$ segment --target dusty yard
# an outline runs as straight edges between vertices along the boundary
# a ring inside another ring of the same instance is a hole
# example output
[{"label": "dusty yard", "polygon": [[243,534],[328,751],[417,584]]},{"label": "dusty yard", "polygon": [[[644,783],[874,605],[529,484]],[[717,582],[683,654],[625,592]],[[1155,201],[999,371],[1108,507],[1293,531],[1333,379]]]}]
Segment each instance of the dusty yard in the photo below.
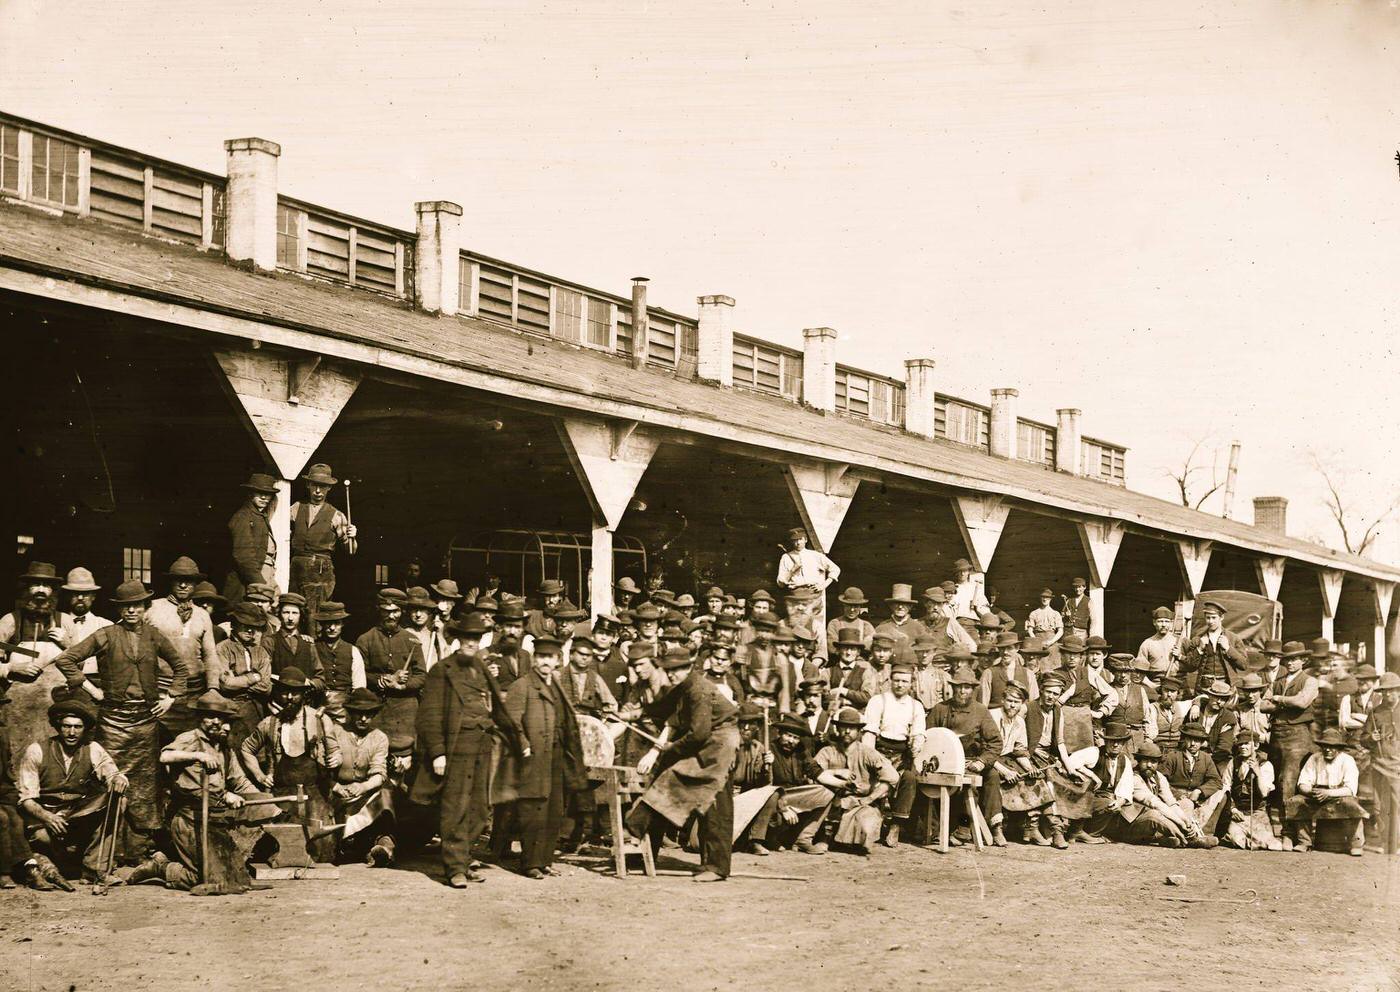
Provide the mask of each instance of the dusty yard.
[{"label": "dusty yard", "polygon": [[[0,986],[6,990],[363,989],[779,989],[1179,989],[1191,981],[1228,989],[1400,990],[1400,858],[1162,850],[1113,846],[1057,851],[1015,846],[978,856],[963,848],[944,856],[906,846],[862,862],[849,856],[736,856],[734,869],[806,875],[809,881],[737,880],[703,887],[677,877],[620,881],[577,865],[564,865],[565,877],[537,883],[492,867],[486,883],[458,893],[422,871],[346,868],[340,882],[277,882],[275,889],[237,897],[201,898],[144,886],[106,895],[16,892],[0,894]],[[1227,903],[1251,888],[1258,890],[1257,905]],[[1184,888],[1165,887],[1168,872],[1187,875]],[[1161,900],[1174,894],[1205,900],[1191,904]],[[681,860],[665,857],[662,867],[683,868]]]}]

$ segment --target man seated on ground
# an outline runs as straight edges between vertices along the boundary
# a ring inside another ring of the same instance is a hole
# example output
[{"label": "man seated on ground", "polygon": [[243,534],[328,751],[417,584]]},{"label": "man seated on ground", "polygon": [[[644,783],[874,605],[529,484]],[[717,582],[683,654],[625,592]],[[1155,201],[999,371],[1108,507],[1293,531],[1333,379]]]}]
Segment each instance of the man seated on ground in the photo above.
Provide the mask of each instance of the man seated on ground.
[{"label": "man seated on ground", "polygon": [[756,816],[748,831],[750,840],[782,850],[792,847],[805,854],[822,855],[827,854],[827,844],[815,840],[834,798],[832,791],[812,780],[820,772],[814,762],[806,724],[800,716],[784,714],[773,729],[776,735],[770,761],[767,766],[770,784],[778,788]]},{"label": "man seated on ground", "polygon": [[388,739],[384,731],[371,727],[383,704],[379,696],[364,687],[351,690],[343,706],[346,714],[344,724],[328,723],[329,731],[336,743],[341,760],[335,771],[335,783],[331,788],[331,798],[336,822],[345,822],[338,851],[341,862],[364,860],[369,867],[387,867],[394,861],[395,847],[392,790],[385,787],[387,779]]},{"label": "man seated on ground", "polygon": [[1155,743],[1145,740],[1134,750],[1135,770],[1133,782],[1133,807],[1121,821],[1114,839],[1125,843],[1158,845],[1171,848],[1181,848],[1188,845],[1190,837],[1197,832],[1189,814],[1178,805],[1171,786],[1159,769],[1162,753]]},{"label": "man seated on ground", "polygon": [[1202,750],[1208,737],[1205,729],[1199,723],[1188,723],[1182,728],[1180,748],[1162,758],[1160,769],[1171,785],[1178,804],[1204,833],[1212,837],[1226,798],[1217,767],[1213,759]]},{"label": "man seated on ground", "polygon": [[1225,844],[1242,849],[1282,850],[1282,843],[1273,830],[1268,812],[1268,800],[1274,789],[1274,774],[1272,764],[1258,752],[1258,738],[1248,730],[1241,729],[1235,736],[1233,757],[1226,771],[1224,786],[1229,796],[1229,823],[1224,839]]},{"label": "man seated on ground", "polygon": [[34,853],[29,873],[31,887],[42,888],[34,882],[47,882],[72,891],[63,876],[74,874],[75,862],[81,860],[82,876],[88,880],[99,880],[106,866],[101,864],[101,829],[107,802],[112,802],[111,794],[124,793],[129,783],[105,749],[91,738],[97,719],[95,713],[78,698],[61,698],[48,708],[48,720],[56,733],[45,741],[30,743],[21,757],[17,777],[19,805],[25,816],[28,839]]},{"label": "man seated on ground", "polygon": [[874,748],[891,762],[900,776],[896,794],[890,806],[890,820],[882,843],[892,848],[898,843],[901,831],[910,816],[917,793],[917,776],[922,772],[923,762],[921,757],[928,717],[922,705],[911,694],[913,675],[912,668],[898,663],[891,670],[889,690],[880,693],[871,699],[864,712],[865,727],[862,739],[863,743]]},{"label": "man seated on ground", "polygon": [[[966,760],[966,771],[983,777],[978,797],[983,816],[992,832],[994,846],[1004,847],[1006,842],[1001,823],[1002,817],[1001,794],[996,762],[1001,755],[1003,743],[997,726],[987,709],[973,698],[980,682],[970,667],[962,667],[954,673],[951,680],[953,695],[951,699],[936,706],[928,718],[928,728],[942,727],[950,729],[961,739]],[[965,842],[971,839],[971,823],[957,828],[956,835],[959,840]],[[957,658],[967,653],[956,648],[949,656]]]},{"label": "man seated on ground", "polygon": [[230,721],[237,710],[215,690],[208,690],[195,700],[196,727],[176,737],[160,754],[160,763],[169,766],[180,766],[172,786],[168,830],[175,857],[173,862],[160,852],[136,868],[118,869],[117,876],[130,885],[149,879],[162,879],[169,887],[187,890],[200,883],[201,849],[200,824],[203,780],[207,777],[211,834],[224,831],[237,822],[257,822],[277,815],[277,806],[268,803],[255,811],[242,809],[249,798],[267,798],[247,777],[229,745]]},{"label": "man seated on ground", "polygon": [[1204,690],[1204,694],[1196,702],[1187,721],[1201,724],[1207,735],[1204,751],[1214,760],[1218,772],[1222,773],[1231,756],[1234,738],[1238,724],[1238,715],[1230,704],[1234,696],[1234,688],[1222,680],[1215,680]]},{"label": "man seated on ground", "polygon": [[846,706],[835,720],[837,741],[820,749],[813,760],[820,770],[816,781],[836,796],[831,811],[839,820],[833,838],[835,843],[851,847],[857,853],[867,857],[874,843],[880,838],[883,821],[881,805],[899,781],[899,774],[887,758],[860,740],[865,722],[859,711]]},{"label": "man seated on ground", "polygon": [[[1064,739],[1064,716],[1060,700],[1069,684],[1069,678],[1061,668],[1042,672],[1039,678],[1041,692],[1036,705],[1027,707],[1025,721],[1030,760],[1046,784],[1053,803],[1041,806],[1040,822],[1027,824],[1032,829],[1030,842],[1043,845],[1043,826],[1051,829],[1054,847],[1061,849],[1067,846],[1066,831],[1075,824],[1074,839],[1085,835],[1080,824],[1093,814],[1093,781],[1070,766],[1071,754]],[[1047,797],[1038,794],[1032,804],[1044,804]]]},{"label": "man seated on ground", "polygon": [[1092,803],[1092,814],[1076,836],[1076,841],[1092,844],[1103,843],[1119,834],[1124,824],[1124,811],[1128,809],[1132,801],[1133,777],[1133,762],[1124,751],[1133,737],[1130,727],[1121,722],[1110,720],[1102,730],[1103,743],[1100,758],[1092,770],[1096,780]]},{"label": "man seated on ground", "polygon": [[1294,835],[1293,851],[1307,851],[1311,849],[1318,821],[1340,820],[1342,831],[1349,841],[1349,854],[1359,857],[1364,853],[1363,821],[1368,817],[1357,799],[1359,788],[1359,772],[1355,761],[1347,751],[1346,735],[1336,727],[1323,731],[1317,741],[1318,750],[1309,756],[1300,771],[1297,793],[1285,804],[1285,818]]}]

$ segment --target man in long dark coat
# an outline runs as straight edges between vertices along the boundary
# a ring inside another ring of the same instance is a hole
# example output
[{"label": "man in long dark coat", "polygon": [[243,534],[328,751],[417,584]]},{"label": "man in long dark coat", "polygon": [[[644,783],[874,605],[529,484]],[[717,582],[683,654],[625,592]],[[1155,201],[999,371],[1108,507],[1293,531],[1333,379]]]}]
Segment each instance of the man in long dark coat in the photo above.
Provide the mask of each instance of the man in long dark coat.
[{"label": "man in long dark coat", "polygon": [[242,601],[247,586],[274,581],[276,544],[267,517],[267,512],[277,493],[277,480],[270,475],[262,473],[253,473],[248,481],[241,486],[247,493],[247,498],[242,506],[233,514],[228,523],[233,569],[228,576],[224,588],[224,595],[230,606]]},{"label": "man in long dark coat", "polygon": [[535,640],[531,670],[512,683],[505,696],[504,707],[507,717],[521,728],[520,748],[502,747],[490,795],[493,805],[513,804],[521,842],[521,871],[527,878],[538,879],[559,874],[552,866],[568,794],[588,786],[576,714],[554,675],[560,659],[561,641],[551,636],[541,636]]},{"label": "man in long dark coat", "polygon": [[472,868],[471,850],[489,819],[488,791],[495,730],[518,747],[519,728],[511,723],[499,686],[485,666],[479,643],[488,628],[483,616],[476,613],[462,620],[449,620],[444,630],[458,641],[458,650],[428,672],[418,710],[417,731],[420,764],[410,794],[412,801],[426,806],[436,799],[440,802],[439,831],[444,871],[448,884],[457,889],[485,879]]}]

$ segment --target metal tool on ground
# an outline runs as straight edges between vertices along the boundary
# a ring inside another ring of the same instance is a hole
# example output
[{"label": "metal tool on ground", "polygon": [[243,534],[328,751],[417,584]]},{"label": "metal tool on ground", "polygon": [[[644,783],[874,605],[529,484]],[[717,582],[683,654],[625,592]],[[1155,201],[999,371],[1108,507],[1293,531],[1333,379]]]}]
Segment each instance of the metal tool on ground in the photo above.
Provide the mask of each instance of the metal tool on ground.
[{"label": "metal tool on ground", "polygon": [[[807,882],[809,878],[805,876],[774,874],[764,874],[749,872],[731,872],[727,877],[731,879],[761,880]],[[671,869],[659,869],[655,872],[658,876],[671,877],[692,877],[695,873],[690,871]]]},{"label": "metal tool on ground", "polygon": [[207,884],[209,880],[209,783],[208,767],[201,763],[200,790],[201,799],[200,816],[200,855],[199,876],[201,884]]},{"label": "metal tool on ground", "polygon": [[345,823],[328,824],[308,816],[308,798],[304,785],[298,785],[295,795],[261,798],[246,800],[245,806],[290,803],[297,805],[297,820],[290,822],[261,824],[262,832],[276,842],[277,848],[266,861],[252,865],[254,875],[258,880],[336,879],[340,877],[339,868],[332,864],[317,862],[310,853],[308,846],[312,841],[344,829]]}]

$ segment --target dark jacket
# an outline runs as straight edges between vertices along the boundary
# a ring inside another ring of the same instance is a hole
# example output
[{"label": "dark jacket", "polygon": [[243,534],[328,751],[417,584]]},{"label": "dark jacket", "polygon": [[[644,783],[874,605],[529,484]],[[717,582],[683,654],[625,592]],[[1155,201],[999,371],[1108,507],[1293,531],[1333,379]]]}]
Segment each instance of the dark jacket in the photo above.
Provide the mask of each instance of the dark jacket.
[{"label": "dark jacket", "polygon": [[1206,749],[1202,749],[1196,756],[1194,767],[1188,770],[1185,752],[1181,750],[1170,752],[1164,758],[1161,765],[1161,771],[1167,778],[1174,792],[1178,798],[1196,789],[1201,789],[1201,799],[1208,798],[1221,788],[1221,780],[1214,761]]},{"label": "dark jacket", "polygon": [[241,600],[246,585],[264,582],[263,571],[270,544],[275,547],[275,543],[267,517],[255,509],[250,502],[246,502],[232,516],[228,523],[233,563],[233,571],[229,578],[225,593],[231,606]]},{"label": "dark jacket", "polygon": [[[428,804],[435,797],[445,777],[453,774],[454,759],[472,757],[484,751],[490,752],[497,735],[506,741],[506,746],[518,751],[520,728],[511,722],[500,687],[485,668],[480,657],[468,658],[455,652],[428,672],[420,700],[416,721],[418,760],[410,797],[415,803]],[[446,776],[438,777],[431,773],[432,761],[441,756],[448,757]]]},{"label": "dark jacket", "polygon": [[574,710],[555,681],[548,687],[532,669],[513,682],[505,694],[504,709],[508,718],[521,728],[523,742],[529,745],[531,753],[527,759],[514,747],[502,747],[491,789],[491,802],[497,804],[522,799],[542,799],[550,797],[555,745],[560,745],[564,762],[563,777],[566,793],[586,786],[587,781],[580,735]]}]

